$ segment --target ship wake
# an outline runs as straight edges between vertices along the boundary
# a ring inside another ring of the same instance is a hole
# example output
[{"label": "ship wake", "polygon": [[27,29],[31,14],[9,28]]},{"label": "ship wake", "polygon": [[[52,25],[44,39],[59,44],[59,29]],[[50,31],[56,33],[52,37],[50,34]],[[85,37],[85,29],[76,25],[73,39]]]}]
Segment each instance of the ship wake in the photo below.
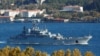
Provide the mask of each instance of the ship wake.
[{"label": "ship wake", "polygon": [[6,43],[6,41],[0,41],[0,44]]}]

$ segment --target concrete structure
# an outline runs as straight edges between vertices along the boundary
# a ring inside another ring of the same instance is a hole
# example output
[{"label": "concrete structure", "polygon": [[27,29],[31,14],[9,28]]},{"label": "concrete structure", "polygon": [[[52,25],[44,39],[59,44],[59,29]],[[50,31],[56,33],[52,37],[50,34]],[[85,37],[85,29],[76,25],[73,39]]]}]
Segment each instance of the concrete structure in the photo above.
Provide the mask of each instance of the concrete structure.
[{"label": "concrete structure", "polygon": [[82,6],[78,6],[78,5],[73,6],[69,5],[71,6],[64,6],[62,10],[59,11],[65,11],[76,12],[83,12],[83,7]]},{"label": "concrete structure", "polygon": [[15,16],[19,14],[19,10],[9,10],[5,12],[4,15],[5,16],[10,16],[10,20],[13,21],[14,21]]},{"label": "concrete structure", "polygon": [[36,17],[37,14],[41,14],[40,15],[44,13],[45,11],[45,9],[41,10],[37,9],[35,10],[21,10],[20,14],[22,18],[23,17]]},{"label": "concrete structure", "polygon": [[5,22],[10,22],[10,17],[8,16],[0,16],[0,23]]},{"label": "concrete structure", "polygon": [[28,10],[28,17],[36,17],[37,14],[41,14],[40,15],[44,13],[45,11],[45,9],[41,10]]},{"label": "concrete structure", "polygon": [[40,15],[44,13],[45,11],[45,9],[41,10],[38,9],[34,10],[0,10],[0,14],[3,14],[3,16],[9,16],[11,21],[14,21],[14,19],[16,15],[20,15],[22,17],[36,17],[37,14],[41,14]]},{"label": "concrete structure", "polygon": [[26,10],[20,10],[19,16],[20,15],[22,17],[28,17],[28,11]]},{"label": "concrete structure", "polygon": [[4,14],[6,11],[7,10],[0,10],[0,14]]},{"label": "concrete structure", "polygon": [[64,22],[69,22],[69,19],[64,19]]}]

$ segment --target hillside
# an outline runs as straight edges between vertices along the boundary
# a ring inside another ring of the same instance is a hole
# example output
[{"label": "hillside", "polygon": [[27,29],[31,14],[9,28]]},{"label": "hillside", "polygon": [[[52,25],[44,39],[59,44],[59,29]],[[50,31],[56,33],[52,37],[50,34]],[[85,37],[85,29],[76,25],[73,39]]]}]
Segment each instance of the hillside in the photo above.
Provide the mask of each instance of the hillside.
[{"label": "hillside", "polygon": [[[58,9],[62,6],[67,5],[80,5],[84,7],[84,10],[91,10],[100,11],[100,2],[99,4],[100,0],[46,0],[43,4],[43,6],[41,7],[49,9],[52,8],[54,9]],[[4,9],[9,8],[18,8],[23,5],[26,7],[23,7],[27,9],[27,7],[30,9],[29,7],[32,7],[33,5],[33,9],[35,4],[36,4],[36,1],[34,0],[1,0],[0,3],[0,9],[6,8]],[[10,5],[13,4],[14,4],[14,6]],[[49,8],[48,7],[49,5]]]}]

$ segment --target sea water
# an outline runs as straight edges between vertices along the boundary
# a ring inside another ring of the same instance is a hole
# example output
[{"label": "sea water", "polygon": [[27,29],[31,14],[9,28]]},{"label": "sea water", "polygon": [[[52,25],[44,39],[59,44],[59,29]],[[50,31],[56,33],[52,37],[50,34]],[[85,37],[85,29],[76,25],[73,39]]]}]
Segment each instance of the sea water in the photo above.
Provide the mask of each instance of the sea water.
[{"label": "sea water", "polygon": [[65,50],[70,49],[72,50],[76,48],[81,49],[79,50],[83,53],[82,54],[84,54],[84,52],[88,51],[92,51],[96,56],[99,56],[100,55],[99,51],[100,53],[100,43],[99,45],[100,41],[100,23],[39,23],[38,26],[42,29],[47,28],[50,32],[54,33],[58,34],[56,33],[61,33],[63,36],[68,37],[80,37],[89,35],[89,34],[93,36],[94,37],[90,40],[88,45],[40,45],[24,44],[18,44],[20,45],[16,44],[7,44],[6,42],[8,38],[9,40],[9,37],[14,36],[18,34],[20,34],[23,29],[24,26],[26,26],[26,28],[30,28],[32,27],[32,23],[0,23],[0,48],[2,48],[6,46],[17,47],[15,46],[20,46],[22,50],[23,48],[24,50],[27,46],[31,46],[32,47],[36,50],[45,51],[43,52],[48,52],[50,55],[53,51],[57,50],[61,50],[60,49],[67,51]]}]

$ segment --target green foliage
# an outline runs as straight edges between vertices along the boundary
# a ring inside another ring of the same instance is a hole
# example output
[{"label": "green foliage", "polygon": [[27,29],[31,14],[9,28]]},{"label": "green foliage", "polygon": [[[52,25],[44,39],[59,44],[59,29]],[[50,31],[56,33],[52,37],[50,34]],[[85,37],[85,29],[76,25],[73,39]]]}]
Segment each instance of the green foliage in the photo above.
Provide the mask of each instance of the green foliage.
[{"label": "green foliage", "polygon": [[[41,7],[49,9],[51,8],[52,9],[61,9],[62,6],[69,5],[79,5],[83,6],[85,10],[93,10],[100,11],[100,2],[99,4],[100,0],[45,0],[47,1],[43,4],[46,4],[46,6],[44,5]],[[31,4],[35,5],[36,1],[34,0],[29,0],[31,1],[25,0],[1,0],[0,7],[1,9],[5,8],[3,9],[12,8],[19,8],[23,6],[24,5],[26,9],[26,3],[29,8],[30,8],[31,5],[29,4]],[[10,5],[12,4],[16,4],[14,6]],[[23,5],[22,6],[22,4],[23,4]],[[48,6],[49,6],[49,7],[48,8]]]}]

